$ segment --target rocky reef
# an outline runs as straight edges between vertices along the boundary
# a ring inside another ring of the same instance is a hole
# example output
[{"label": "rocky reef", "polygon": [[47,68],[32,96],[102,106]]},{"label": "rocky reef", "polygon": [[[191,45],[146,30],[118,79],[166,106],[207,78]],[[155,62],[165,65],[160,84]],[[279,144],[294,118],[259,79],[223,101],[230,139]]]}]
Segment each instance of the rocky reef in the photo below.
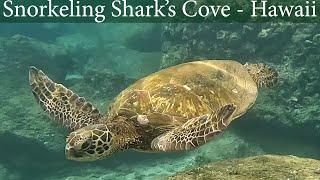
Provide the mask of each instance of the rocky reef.
[{"label": "rocky reef", "polygon": [[224,180],[243,180],[266,179],[320,179],[320,161],[306,158],[301,158],[293,156],[265,155],[262,156],[257,156],[246,158],[236,159],[223,161],[202,166],[193,169],[178,173],[178,174],[169,178],[171,180],[194,180],[192,179],[207,180],[215,179]]}]

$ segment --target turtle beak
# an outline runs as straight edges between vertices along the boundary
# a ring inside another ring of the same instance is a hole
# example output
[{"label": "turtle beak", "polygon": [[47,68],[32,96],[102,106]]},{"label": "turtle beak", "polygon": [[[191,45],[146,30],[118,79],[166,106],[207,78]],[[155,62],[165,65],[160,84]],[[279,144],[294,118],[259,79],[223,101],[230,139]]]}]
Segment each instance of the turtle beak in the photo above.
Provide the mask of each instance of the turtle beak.
[{"label": "turtle beak", "polygon": [[84,152],[76,150],[74,147],[69,146],[69,144],[67,144],[65,149],[65,153],[66,159],[74,161],[85,162],[95,161],[99,159],[97,158],[91,157],[86,155]]},{"label": "turtle beak", "polygon": [[67,159],[72,159],[72,160],[83,157],[82,153],[81,153],[77,151],[73,148],[68,149],[67,151],[67,148],[65,152]]}]

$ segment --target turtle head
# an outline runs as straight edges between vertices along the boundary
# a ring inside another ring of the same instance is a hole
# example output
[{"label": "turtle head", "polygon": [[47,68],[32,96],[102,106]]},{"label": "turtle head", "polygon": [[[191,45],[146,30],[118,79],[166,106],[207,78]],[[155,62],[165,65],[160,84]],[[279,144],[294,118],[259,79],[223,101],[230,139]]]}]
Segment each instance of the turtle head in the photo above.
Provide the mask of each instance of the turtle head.
[{"label": "turtle head", "polygon": [[67,143],[65,149],[66,158],[71,160],[80,161],[94,161],[110,155],[114,153],[117,148],[115,145],[114,134],[108,129],[107,125],[103,124],[96,124],[94,125],[90,125],[83,128],[77,130],[73,132],[67,137],[66,142]]},{"label": "turtle head", "polygon": [[277,84],[278,79],[278,75],[277,71],[273,68],[267,65],[262,63],[252,64],[247,63],[244,65],[248,72],[251,76],[259,88],[260,87],[271,87]]}]

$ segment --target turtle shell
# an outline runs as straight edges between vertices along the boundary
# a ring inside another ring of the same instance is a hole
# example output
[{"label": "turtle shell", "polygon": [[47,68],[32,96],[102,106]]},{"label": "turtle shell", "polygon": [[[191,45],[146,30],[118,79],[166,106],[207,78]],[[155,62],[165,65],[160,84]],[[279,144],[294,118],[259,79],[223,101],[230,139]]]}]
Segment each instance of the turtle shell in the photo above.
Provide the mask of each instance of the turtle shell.
[{"label": "turtle shell", "polygon": [[206,60],[204,61],[196,61],[182,64],[165,69],[159,71],[139,80],[120,93],[116,98],[109,110],[109,117],[114,117],[118,115],[124,116],[141,124],[151,124],[155,127],[170,126],[174,126],[182,124],[191,118],[206,114],[210,114],[215,112],[226,104],[234,103],[237,107],[237,109],[233,116],[234,119],[242,115],[252,106],[256,99],[257,95],[257,88],[256,84],[246,70],[243,65],[235,61],[227,60]]}]

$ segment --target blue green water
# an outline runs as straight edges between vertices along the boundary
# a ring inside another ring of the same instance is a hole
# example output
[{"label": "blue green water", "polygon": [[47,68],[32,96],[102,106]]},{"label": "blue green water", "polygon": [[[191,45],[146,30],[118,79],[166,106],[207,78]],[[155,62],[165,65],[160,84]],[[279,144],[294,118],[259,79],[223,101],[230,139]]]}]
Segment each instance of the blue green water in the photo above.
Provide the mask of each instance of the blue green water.
[{"label": "blue green water", "polygon": [[[0,105],[0,179],[122,179],[147,179],[164,178],[185,169],[220,160],[264,154],[285,154],[320,159],[320,98],[319,94],[320,82],[320,29],[318,24],[188,24],[51,24],[0,24]],[[41,69],[57,82],[61,83],[94,104],[101,112],[106,113],[108,106],[116,95],[136,80],[163,68],[190,61],[203,59],[233,59],[242,63],[249,62],[264,62],[276,68],[280,74],[279,83],[275,88],[261,90],[254,106],[242,117],[233,123],[221,136],[193,151],[170,153],[145,153],[128,150],[116,154],[111,157],[95,162],[74,162],[65,159],[64,151],[65,139],[68,133],[64,128],[50,120],[35,101],[28,84],[28,68],[32,65]]]}]

